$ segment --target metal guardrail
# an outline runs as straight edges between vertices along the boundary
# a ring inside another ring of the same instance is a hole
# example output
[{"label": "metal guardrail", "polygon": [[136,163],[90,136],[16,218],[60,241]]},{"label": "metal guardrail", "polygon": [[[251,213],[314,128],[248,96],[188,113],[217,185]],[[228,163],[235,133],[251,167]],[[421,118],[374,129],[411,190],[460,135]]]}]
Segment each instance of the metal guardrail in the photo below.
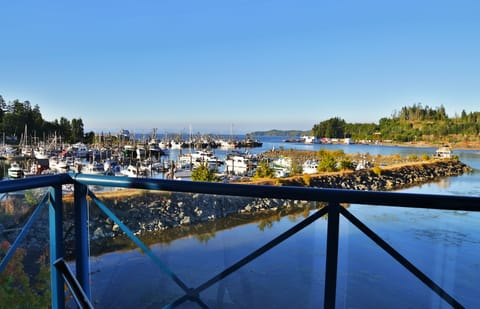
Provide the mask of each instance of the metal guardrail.
[{"label": "metal guardrail", "polygon": [[[339,233],[339,217],[342,215],[415,276],[453,307],[464,308],[460,303],[346,209],[341,207],[341,203],[465,211],[480,211],[480,197],[398,193],[392,192],[380,192],[294,187],[260,186],[256,185],[213,183],[90,175],[84,174],[59,174],[61,175],[42,176],[2,182],[0,189],[1,193],[44,187],[50,187],[49,191],[28,220],[18,237],[0,263],[0,274],[8,262],[20,241],[28,231],[40,208],[48,202],[49,206],[50,251],[52,302],[52,308],[65,308],[65,293],[63,287],[66,282],[72,291],[81,299],[77,303],[81,308],[90,306],[89,256],[88,213],[87,195],[93,199],[94,203],[122,229],[155,263],[164,272],[186,293],[166,307],[174,307],[188,301],[196,302],[200,307],[209,307],[201,300],[200,293],[209,287],[223,279],[323,216],[328,214],[326,266],[324,300],[324,308],[335,308]],[[319,210],[269,242],[196,287],[189,287],[139,240],[106,205],[88,190],[88,185],[195,193],[264,198],[274,198],[326,202],[328,206]],[[75,230],[75,251],[76,273],[74,278],[63,260],[64,252],[62,234],[63,229],[62,214],[62,195],[61,184],[74,184]]]}]

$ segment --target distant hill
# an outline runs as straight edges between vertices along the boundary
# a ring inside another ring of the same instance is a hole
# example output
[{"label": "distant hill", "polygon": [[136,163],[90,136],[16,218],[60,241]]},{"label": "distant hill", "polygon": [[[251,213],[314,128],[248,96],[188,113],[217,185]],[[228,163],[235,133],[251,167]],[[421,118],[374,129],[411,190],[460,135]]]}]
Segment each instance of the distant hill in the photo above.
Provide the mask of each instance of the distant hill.
[{"label": "distant hill", "polygon": [[274,130],[264,131],[257,131],[249,133],[248,134],[248,135],[253,136],[288,136],[292,137],[294,136],[311,135],[312,133],[309,129],[308,131],[294,130],[280,130],[272,129]]}]

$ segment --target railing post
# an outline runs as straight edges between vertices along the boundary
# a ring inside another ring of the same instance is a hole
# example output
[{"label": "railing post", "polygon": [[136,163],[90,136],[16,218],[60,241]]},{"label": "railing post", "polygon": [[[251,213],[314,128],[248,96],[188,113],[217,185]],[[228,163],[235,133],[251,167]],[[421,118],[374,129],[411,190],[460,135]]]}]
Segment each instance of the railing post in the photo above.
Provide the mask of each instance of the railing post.
[{"label": "railing post", "polygon": [[79,183],[75,181],[74,188],[75,226],[76,261],[76,277],[84,292],[88,299],[91,299],[89,271],[89,238],[88,227],[89,219],[88,214],[87,191],[87,186]]},{"label": "railing post", "polygon": [[50,188],[49,219],[50,245],[50,258],[51,280],[51,292],[52,308],[57,309],[65,308],[64,280],[61,274],[54,266],[55,261],[63,257],[64,253],[63,242],[63,216],[62,193],[61,185],[56,185]]},{"label": "railing post", "polygon": [[335,309],[336,295],[338,256],[339,230],[339,208],[340,206],[338,202],[330,202],[328,206],[329,210],[328,211],[327,236],[326,270],[325,279],[324,304],[324,308],[329,309]]}]

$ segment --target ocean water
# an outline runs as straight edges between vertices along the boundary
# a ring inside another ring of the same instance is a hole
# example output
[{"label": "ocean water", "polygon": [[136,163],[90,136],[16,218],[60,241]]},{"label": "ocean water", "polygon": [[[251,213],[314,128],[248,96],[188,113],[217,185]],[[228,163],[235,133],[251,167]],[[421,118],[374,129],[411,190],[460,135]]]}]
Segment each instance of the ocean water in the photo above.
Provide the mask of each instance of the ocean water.
[{"label": "ocean water", "polygon": [[[467,308],[480,308],[480,261],[478,252],[480,248],[480,213],[475,213],[396,208],[376,206],[350,205],[349,210]],[[326,242],[326,220],[321,219],[224,279],[201,292],[200,297],[205,304],[212,308],[323,308]],[[346,220],[341,217],[336,308],[450,308],[446,303]],[[203,235],[194,235],[165,244],[159,243],[150,247],[164,266],[189,287],[197,287],[223,270],[303,219],[302,215],[292,216],[245,224]],[[156,308],[164,306],[184,294],[169,275],[139,250],[124,250],[91,258],[92,296],[96,308]],[[462,161],[475,169],[474,173],[443,179],[437,182],[410,188],[402,192],[457,195],[480,196],[480,151],[455,151]],[[310,145],[283,143],[281,138],[264,138],[262,149],[250,149],[254,152],[278,147],[317,150],[321,147],[332,149],[342,149],[347,153],[394,154],[432,154],[435,149],[403,147],[348,145]],[[186,301],[179,308],[200,308],[196,303]]]}]

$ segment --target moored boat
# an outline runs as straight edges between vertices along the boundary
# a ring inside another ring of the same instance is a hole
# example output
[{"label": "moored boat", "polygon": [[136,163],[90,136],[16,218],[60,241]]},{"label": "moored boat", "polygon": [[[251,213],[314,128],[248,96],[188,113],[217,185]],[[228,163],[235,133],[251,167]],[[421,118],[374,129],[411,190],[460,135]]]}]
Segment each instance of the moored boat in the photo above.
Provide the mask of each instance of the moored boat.
[{"label": "moored boat", "polygon": [[8,176],[11,178],[22,178],[24,175],[24,171],[23,169],[18,162],[12,162],[9,168],[8,169]]}]

